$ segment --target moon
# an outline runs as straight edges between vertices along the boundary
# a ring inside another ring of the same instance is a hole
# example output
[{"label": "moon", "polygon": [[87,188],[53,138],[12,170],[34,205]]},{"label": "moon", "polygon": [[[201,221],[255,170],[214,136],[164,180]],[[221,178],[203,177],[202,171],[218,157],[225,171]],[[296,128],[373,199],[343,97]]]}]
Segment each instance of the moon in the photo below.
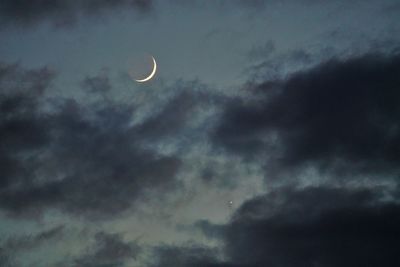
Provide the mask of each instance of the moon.
[{"label": "moon", "polygon": [[156,61],[152,55],[151,57],[153,61],[153,69],[152,71],[146,78],[142,79],[135,79],[136,82],[142,83],[150,80],[151,79],[152,79],[155,74],[157,69],[157,65]]}]

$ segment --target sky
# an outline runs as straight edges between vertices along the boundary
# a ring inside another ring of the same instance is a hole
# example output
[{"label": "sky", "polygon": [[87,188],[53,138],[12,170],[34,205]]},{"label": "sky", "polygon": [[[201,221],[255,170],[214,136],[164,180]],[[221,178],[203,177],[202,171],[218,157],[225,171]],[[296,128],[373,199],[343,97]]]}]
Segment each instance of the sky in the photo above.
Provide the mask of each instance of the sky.
[{"label": "sky", "polygon": [[[400,3],[396,0],[280,0],[114,0],[0,0],[0,266],[12,267],[315,267],[400,266],[398,243],[400,236],[400,36]],[[157,61],[157,71],[152,79],[144,83],[135,82],[152,71],[151,56]]]}]

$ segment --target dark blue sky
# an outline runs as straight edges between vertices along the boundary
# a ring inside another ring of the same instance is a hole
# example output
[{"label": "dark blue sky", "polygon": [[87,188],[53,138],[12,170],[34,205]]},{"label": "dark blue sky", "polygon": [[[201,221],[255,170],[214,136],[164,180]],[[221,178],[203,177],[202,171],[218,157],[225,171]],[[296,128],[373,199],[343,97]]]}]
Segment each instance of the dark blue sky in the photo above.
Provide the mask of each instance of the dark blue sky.
[{"label": "dark blue sky", "polygon": [[[149,0],[30,0],[0,0],[0,266],[159,267],[201,267],[384,266],[400,266],[395,244],[400,236],[399,180],[400,162],[400,36],[400,4],[397,0],[333,1],[307,0],[221,0],[217,1]],[[156,59],[158,68],[155,77],[144,84],[133,81],[151,71],[150,55]]]}]

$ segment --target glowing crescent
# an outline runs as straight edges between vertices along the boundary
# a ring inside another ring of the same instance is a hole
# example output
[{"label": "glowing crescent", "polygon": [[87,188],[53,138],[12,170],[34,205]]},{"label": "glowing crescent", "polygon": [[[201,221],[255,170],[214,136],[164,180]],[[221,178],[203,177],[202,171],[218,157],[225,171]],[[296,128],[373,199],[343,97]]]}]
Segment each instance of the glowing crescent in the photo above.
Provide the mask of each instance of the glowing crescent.
[{"label": "glowing crescent", "polygon": [[155,57],[152,57],[153,63],[153,69],[149,76],[143,79],[139,79],[137,80],[135,79],[136,82],[140,82],[141,83],[145,82],[149,80],[155,75],[157,68],[157,64],[154,58]]}]

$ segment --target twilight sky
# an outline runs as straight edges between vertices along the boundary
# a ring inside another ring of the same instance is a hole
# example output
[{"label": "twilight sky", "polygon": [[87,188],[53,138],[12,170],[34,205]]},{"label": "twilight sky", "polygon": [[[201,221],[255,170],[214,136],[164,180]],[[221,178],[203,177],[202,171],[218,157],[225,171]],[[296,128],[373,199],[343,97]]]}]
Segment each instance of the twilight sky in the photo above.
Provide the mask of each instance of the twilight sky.
[{"label": "twilight sky", "polygon": [[[400,3],[396,0],[214,0],[0,0],[0,266],[9,267],[317,267],[400,266],[398,247],[400,232]],[[150,55],[157,59],[158,69],[153,79],[145,83],[134,82],[151,71]]]}]

